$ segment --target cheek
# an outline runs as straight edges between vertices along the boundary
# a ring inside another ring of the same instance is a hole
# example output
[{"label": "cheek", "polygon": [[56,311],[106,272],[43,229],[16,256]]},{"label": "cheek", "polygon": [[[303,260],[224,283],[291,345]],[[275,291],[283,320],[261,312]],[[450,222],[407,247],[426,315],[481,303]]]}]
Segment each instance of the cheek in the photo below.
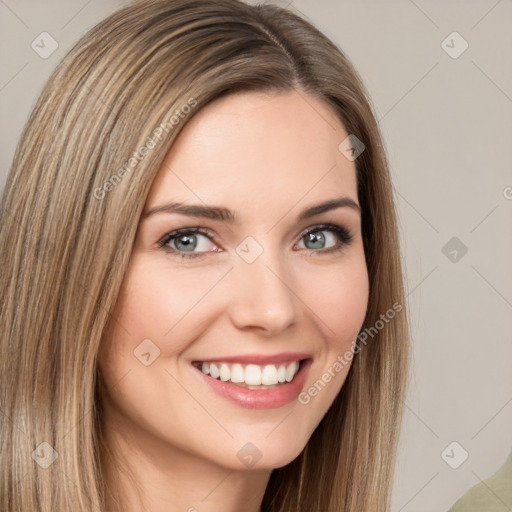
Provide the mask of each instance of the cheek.
[{"label": "cheek", "polygon": [[104,380],[112,411],[130,419],[157,435],[161,435],[161,425],[169,425],[169,418],[174,418],[175,429],[185,428],[178,419],[185,406],[193,410],[196,406],[169,374],[176,375],[176,362],[181,354],[200,333],[208,312],[203,308],[201,300],[218,279],[213,273],[201,276],[175,270],[170,278],[170,273],[165,264],[158,265],[134,254],[126,272],[116,305],[98,354],[98,364]]},{"label": "cheek", "polygon": [[359,258],[345,265],[341,264],[338,270],[329,269],[322,273],[314,281],[310,281],[307,305],[312,304],[311,308],[317,317],[317,324],[324,334],[325,339],[329,340],[331,347],[345,350],[355,339],[364,321],[367,309],[369,294],[369,281],[365,262],[364,259]]},{"label": "cheek", "polygon": [[341,266],[336,272],[331,268],[314,281],[315,287],[310,287],[309,300],[313,306],[316,328],[323,333],[323,342],[317,362],[313,364],[308,380],[297,400],[307,413],[303,426],[306,437],[310,436],[335,399],[342,387],[352,364],[354,345],[365,318],[369,295],[369,281],[365,261],[358,258],[350,265]]},{"label": "cheek", "polygon": [[200,334],[200,328],[207,320],[210,311],[202,306],[203,300],[222,274],[215,271],[201,273],[182,271],[172,268],[172,274],[166,264],[157,264],[135,257],[126,274],[122,289],[115,310],[115,336],[110,337],[117,344],[121,343],[130,345],[123,347],[125,352],[131,352],[145,339],[149,339],[160,349],[162,357],[178,354],[188,345],[189,340]]}]

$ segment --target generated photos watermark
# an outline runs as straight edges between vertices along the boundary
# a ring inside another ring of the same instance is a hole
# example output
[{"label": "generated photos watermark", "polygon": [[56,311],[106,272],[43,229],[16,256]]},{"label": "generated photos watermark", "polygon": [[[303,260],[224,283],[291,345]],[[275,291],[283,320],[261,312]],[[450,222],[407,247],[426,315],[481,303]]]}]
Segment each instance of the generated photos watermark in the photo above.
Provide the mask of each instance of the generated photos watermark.
[{"label": "generated photos watermark", "polygon": [[356,339],[352,343],[352,349],[346,351],[338,356],[336,360],[327,369],[307,390],[301,392],[298,397],[299,403],[306,405],[325,388],[326,385],[333,379],[346,367],[350,364],[355,354],[359,353],[362,349],[362,345],[366,346],[368,337],[372,338],[378,334],[403,308],[401,304],[395,302],[385,313],[381,314],[379,320],[377,320],[373,326],[366,328],[360,332]]},{"label": "generated photos watermark", "polygon": [[101,200],[105,198],[107,193],[113,190],[122,180],[122,179],[132,171],[162,139],[164,132],[168,133],[176,126],[180,123],[180,119],[184,119],[197,104],[196,98],[189,98],[186,104],[175,110],[168,120],[161,123],[152,133],[153,137],[148,136],[145,143],[133,153],[131,157],[105,181],[101,187],[95,188],[93,194],[96,199]]}]

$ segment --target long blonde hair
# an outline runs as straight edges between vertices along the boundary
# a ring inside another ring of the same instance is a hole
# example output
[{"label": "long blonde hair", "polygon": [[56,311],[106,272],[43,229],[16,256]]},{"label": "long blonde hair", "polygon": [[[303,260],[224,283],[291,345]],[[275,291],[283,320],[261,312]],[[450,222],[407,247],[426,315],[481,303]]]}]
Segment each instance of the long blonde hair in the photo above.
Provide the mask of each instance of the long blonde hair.
[{"label": "long blonde hair", "polygon": [[[356,161],[364,246],[370,282],[370,299],[363,329],[372,328],[395,302],[402,308],[355,356],[345,384],[301,454],[291,463],[273,471],[262,505],[263,512],[388,512],[408,359],[408,337],[395,208],[384,149],[368,97],[360,78],[343,53],[312,25],[291,12],[272,5],[251,6],[235,0],[142,0],[124,7],[90,30],[62,61],[48,81],[28,121],[18,145],[1,203],[0,252],[2,267],[0,282],[0,339],[1,416],[0,509],[7,512],[32,511],[87,512],[104,509],[106,493],[101,467],[102,435],[102,409],[96,355],[127,266],[138,223],[150,186],[169,148],[189,119],[212,100],[240,90],[302,91],[321,99],[338,115],[346,130],[362,141],[366,148]],[[36,462],[35,448],[58,459],[46,469]],[[178,115],[192,99],[195,105],[187,116]],[[149,148],[143,159],[135,158],[143,146]],[[154,129],[167,125],[158,141]],[[179,123],[168,123],[173,116],[179,116]]]}]

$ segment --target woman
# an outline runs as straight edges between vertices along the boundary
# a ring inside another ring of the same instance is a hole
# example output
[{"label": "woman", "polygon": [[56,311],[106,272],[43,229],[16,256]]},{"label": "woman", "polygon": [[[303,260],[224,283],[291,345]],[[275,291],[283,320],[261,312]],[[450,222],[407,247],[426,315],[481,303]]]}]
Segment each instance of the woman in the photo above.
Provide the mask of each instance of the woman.
[{"label": "woman", "polygon": [[407,327],[395,212],[384,150],[363,85],[346,57],[314,27],[290,12],[272,5],[250,6],[237,1],[141,0],[121,9],[91,30],[63,60],[45,87],[20,140],[3,197],[0,243],[3,266],[1,293],[2,456],[0,508],[7,511],[152,511],[386,511],[389,505],[407,362]]}]

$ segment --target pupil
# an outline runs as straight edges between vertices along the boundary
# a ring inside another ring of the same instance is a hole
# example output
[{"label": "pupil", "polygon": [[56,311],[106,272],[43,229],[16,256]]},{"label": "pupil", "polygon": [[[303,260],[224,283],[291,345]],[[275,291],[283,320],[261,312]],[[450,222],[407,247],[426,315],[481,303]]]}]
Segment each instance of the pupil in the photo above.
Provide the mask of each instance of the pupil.
[{"label": "pupil", "polygon": [[[196,240],[194,235],[182,235],[177,239],[177,243],[176,244],[178,249],[183,249],[186,251],[193,251],[197,245],[197,240]],[[182,247],[179,246],[181,245]]]},{"label": "pupil", "polygon": [[312,248],[322,248],[322,247],[325,242],[325,237],[320,230],[316,232],[308,234],[308,241],[313,243],[315,247],[309,247]]}]

